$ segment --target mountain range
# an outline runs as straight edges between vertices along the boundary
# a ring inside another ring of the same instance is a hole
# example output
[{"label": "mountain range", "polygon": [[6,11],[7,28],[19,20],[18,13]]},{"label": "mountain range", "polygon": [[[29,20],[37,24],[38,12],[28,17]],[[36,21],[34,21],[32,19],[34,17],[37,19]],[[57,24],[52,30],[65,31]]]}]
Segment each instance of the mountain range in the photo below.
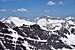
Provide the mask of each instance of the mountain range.
[{"label": "mountain range", "polygon": [[52,17],[48,16],[38,17],[33,21],[31,21],[19,18],[20,17],[16,17],[10,16],[12,17],[2,18],[0,21],[0,50],[75,50],[75,38],[74,40],[75,36],[75,18],[73,17],[67,17],[63,18],[57,17]]}]

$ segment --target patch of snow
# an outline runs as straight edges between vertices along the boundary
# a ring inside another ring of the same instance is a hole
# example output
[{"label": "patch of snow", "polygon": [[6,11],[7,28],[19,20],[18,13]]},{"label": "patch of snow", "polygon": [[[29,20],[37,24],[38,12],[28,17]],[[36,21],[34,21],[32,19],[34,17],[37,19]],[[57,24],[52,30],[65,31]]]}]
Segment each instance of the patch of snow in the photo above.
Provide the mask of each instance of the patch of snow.
[{"label": "patch of snow", "polygon": [[74,40],[75,36],[75,35],[71,34],[70,35],[66,34],[65,34],[68,38],[69,39],[65,38],[61,38],[63,42],[69,45],[75,45],[75,38]]},{"label": "patch of snow", "polygon": [[29,37],[25,38],[33,41],[42,42],[47,42],[47,40],[42,40],[32,39]]}]

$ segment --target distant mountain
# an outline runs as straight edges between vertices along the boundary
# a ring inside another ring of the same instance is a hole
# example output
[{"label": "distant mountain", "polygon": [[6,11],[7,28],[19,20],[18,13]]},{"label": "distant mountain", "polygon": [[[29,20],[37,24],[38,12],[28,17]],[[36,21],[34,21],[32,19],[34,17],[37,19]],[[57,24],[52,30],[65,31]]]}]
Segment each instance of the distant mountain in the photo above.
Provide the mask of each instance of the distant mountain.
[{"label": "distant mountain", "polygon": [[72,17],[62,18],[64,19],[57,17],[59,18],[47,16],[41,17],[39,17],[35,19],[37,21],[33,22],[27,20],[21,19],[17,17],[11,17],[13,16],[7,18],[3,18],[0,23],[0,50],[75,50],[75,38],[74,40],[75,36],[75,22],[73,17]]}]

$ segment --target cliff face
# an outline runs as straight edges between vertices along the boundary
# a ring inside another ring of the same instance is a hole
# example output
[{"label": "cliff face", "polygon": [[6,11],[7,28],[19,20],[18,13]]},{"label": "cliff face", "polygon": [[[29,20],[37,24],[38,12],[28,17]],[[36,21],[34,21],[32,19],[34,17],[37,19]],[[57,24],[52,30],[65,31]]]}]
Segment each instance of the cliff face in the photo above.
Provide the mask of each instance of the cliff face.
[{"label": "cliff face", "polygon": [[[54,22],[54,24],[46,22],[48,21],[44,22],[45,23],[49,25],[46,25],[42,26],[44,25],[39,25],[42,24],[43,22],[44,21],[40,20],[38,21],[38,23],[37,23],[30,25],[27,24],[23,22],[24,24],[19,26],[15,26],[18,24],[16,23],[14,24],[13,19],[12,22],[14,25],[13,25],[9,22],[6,22],[8,23],[9,23],[9,25],[4,22],[0,22],[0,50],[8,50],[6,49],[11,50],[41,50],[39,49],[44,50],[62,50],[60,49],[64,50],[68,50],[67,49],[71,50],[75,48],[75,39],[74,41],[75,35],[75,25],[73,24],[69,24],[69,22],[62,23],[58,22],[61,24],[56,24]],[[60,26],[60,29],[55,29],[56,27],[59,28]],[[48,24],[52,24],[52,26],[51,26]],[[39,24],[39,23],[39,21],[42,22]],[[10,27],[11,24],[12,27]],[[30,21],[29,23],[31,23]],[[50,26],[50,28],[48,27]],[[46,29],[43,29],[44,28]],[[52,28],[54,29],[51,29]]]},{"label": "cliff face", "polygon": [[0,29],[4,28],[8,28],[4,23],[0,22]]}]

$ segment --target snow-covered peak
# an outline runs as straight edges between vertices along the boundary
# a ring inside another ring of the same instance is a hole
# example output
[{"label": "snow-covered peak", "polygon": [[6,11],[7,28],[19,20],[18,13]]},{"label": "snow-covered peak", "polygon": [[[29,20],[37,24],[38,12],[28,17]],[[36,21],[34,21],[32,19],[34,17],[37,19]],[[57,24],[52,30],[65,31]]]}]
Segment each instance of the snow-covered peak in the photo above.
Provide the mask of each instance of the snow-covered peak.
[{"label": "snow-covered peak", "polygon": [[[65,22],[65,20],[55,20],[42,18],[41,20],[40,18],[37,22],[38,26],[39,24],[41,28],[47,30],[47,29],[52,30],[56,30],[57,29],[57,30],[60,29],[62,25],[60,24]],[[54,29],[52,28],[56,27],[57,25],[58,27],[58,29],[57,28]]]},{"label": "snow-covered peak", "polygon": [[[64,26],[64,28],[67,28],[68,29],[69,25],[75,25],[75,22],[74,21],[72,21],[74,19],[73,17],[66,17],[66,19],[59,19],[59,18],[55,18],[53,17],[54,18],[48,16],[48,17],[45,17],[45,18],[40,18],[37,20],[37,24],[40,25],[41,28],[45,30],[48,30],[48,31],[50,30],[50,31],[54,31],[54,30],[60,30],[62,26],[63,27]],[[68,19],[70,19],[69,21]],[[71,19],[72,19],[72,20]]]},{"label": "snow-covered peak", "polygon": [[65,19],[67,20],[74,19],[75,19],[74,17],[66,17]]},{"label": "snow-covered peak", "polygon": [[8,23],[11,24],[11,21],[14,25],[18,26],[22,26],[24,24],[28,25],[32,25],[36,23],[28,21],[27,20],[21,19],[18,17],[12,17],[12,16],[8,18],[4,21],[4,23]]}]

